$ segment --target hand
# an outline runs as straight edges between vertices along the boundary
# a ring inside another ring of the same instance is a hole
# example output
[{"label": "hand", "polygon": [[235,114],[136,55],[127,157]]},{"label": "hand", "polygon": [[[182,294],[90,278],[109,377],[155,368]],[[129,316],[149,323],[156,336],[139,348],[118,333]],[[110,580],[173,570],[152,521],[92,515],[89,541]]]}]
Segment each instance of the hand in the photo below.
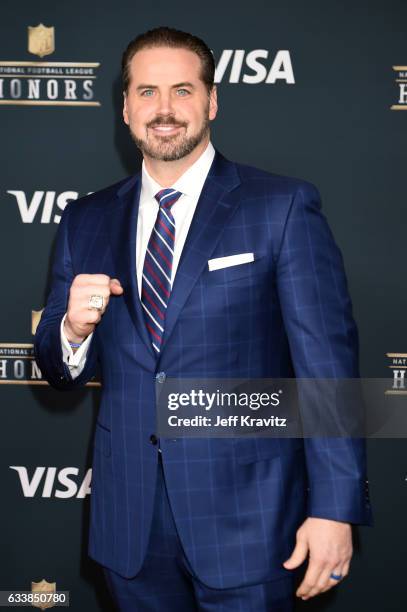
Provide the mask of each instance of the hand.
[{"label": "hand", "polygon": [[338,574],[344,577],[348,574],[352,552],[352,531],[349,523],[319,518],[308,517],[297,531],[296,545],[292,554],[283,564],[286,569],[294,569],[303,563],[309,552],[309,563],[304,579],[296,591],[296,595],[304,600],[326,591],[340,582],[329,577],[331,573]]},{"label": "hand", "polygon": [[[69,341],[80,343],[92,332],[100,321],[108,305],[109,301],[110,295],[122,295],[123,289],[118,279],[112,279],[108,276],[103,274],[80,274],[74,277],[70,290],[67,313],[64,324],[64,331]],[[101,311],[94,309],[88,309],[88,303],[91,295],[100,295],[104,297],[104,306]]]}]

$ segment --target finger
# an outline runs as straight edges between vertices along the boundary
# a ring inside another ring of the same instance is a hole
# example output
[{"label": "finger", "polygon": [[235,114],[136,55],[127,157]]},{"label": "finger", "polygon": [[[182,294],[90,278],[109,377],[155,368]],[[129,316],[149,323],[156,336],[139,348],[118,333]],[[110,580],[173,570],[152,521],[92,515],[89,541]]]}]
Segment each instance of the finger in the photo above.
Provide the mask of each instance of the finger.
[{"label": "finger", "polygon": [[[347,575],[349,567],[349,562],[341,564],[343,565],[338,565],[332,570],[329,573],[325,578],[325,583],[320,591],[321,592],[325,592],[331,589],[336,586],[343,581],[343,578]],[[333,575],[337,577],[341,576],[340,580],[331,576]]]},{"label": "finger", "polygon": [[84,299],[88,299],[93,295],[100,295],[107,299],[110,295],[110,290],[109,285],[101,285],[89,284],[82,286],[76,286],[72,285],[70,292],[70,295],[75,297],[77,299],[83,301]]},{"label": "finger", "polygon": [[101,274],[80,274],[75,277],[74,282],[76,284],[79,286],[94,285],[109,285],[110,279],[109,275]]},{"label": "finger", "polygon": [[296,596],[306,599],[310,596],[310,593],[314,591],[318,583],[323,572],[326,571],[326,566],[324,563],[314,560],[310,559],[308,567],[304,577],[296,592]]},{"label": "finger", "polygon": [[123,293],[123,288],[121,285],[120,281],[117,279],[111,279],[110,282],[110,292],[115,295],[119,295]]},{"label": "finger", "polygon": [[297,542],[293,552],[289,558],[282,565],[287,569],[293,569],[299,566],[303,563],[307,556],[308,552],[308,545],[306,541],[297,539]]},{"label": "finger", "polygon": [[325,567],[321,573],[317,582],[313,588],[307,593],[307,598],[310,598],[316,595],[326,591],[337,585],[340,580],[336,580],[332,578],[332,574],[336,576],[342,576],[342,565],[336,565],[332,570],[332,566]]},{"label": "finger", "polygon": [[328,577],[329,581],[335,583],[337,583],[342,579],[343,575],[343,564],[340,564],[335,567],[330,573]]},{"label": "finger", "polygon": [[[108,306],[110,293],[109,291],[103,291],[99,290],[98,293],[90,293],[75,295],[71,301],[68,310],[70,314],[70,318],[82,323],[93,323],[98,322]],[[89,306],[89,302],[92,295],[103,295],[103,306],[100,310]]]},{"label": "finger", "polygon": [[100,315],[104,313],[106,309],[107,305],[107,300],[105,300],[103,308],[99,310],[95,308],[89,307],[89,298],[85,298],[78,300],[69,307],[68,310],[70,319],[73,319],[79,322],[94,322],[95,318],[94,315]]},{"label": "finger", "polygon": [[103,297],[104,306],[106,306],[108,302],[109,298],[111,294],[109,286],[93,285],[83,290],[82,294],[82,298],[88,303],[92,296],[99,296]]}]

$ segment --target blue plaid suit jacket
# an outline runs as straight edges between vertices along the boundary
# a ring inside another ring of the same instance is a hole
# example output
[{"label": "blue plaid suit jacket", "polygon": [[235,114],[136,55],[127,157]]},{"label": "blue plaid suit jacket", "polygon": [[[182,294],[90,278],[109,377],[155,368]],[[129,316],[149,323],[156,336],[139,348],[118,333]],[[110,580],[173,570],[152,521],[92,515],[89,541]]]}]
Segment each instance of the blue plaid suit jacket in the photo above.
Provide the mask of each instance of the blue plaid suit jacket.
[{"label": "blue plaid suit jacket", "polygon": [[[44,376],[56,389],[69,390],[84,384],[93,376],[99,360],[103,380],[101,402],[94,440],[89,553],[95,560],[126,577],[135,576],[141,567],[146,550],[153,507],[158,449],[150,443],[150,435],[155,432],[155,379],[158,371],[174,377],[249,377],[358,378],[358,341],[341,256],[320,208],[319,194],[311,184],[230,162],[217,152],[198,202],[171,293],[161,354],[158,363],[151,346],[136,286],[135,251],[141,174],[67,205],[58,232],[52,286],[35,338],[35,357]],[[193,571],[200,580],[212,588],[244,586],[287,575],[281,563],[292,553],[297,528],[308,515],[360,524],[370,524],[371,514],[367,489],[364,441],[357,439],[193,439],[161,440],[162,454],[170,501],[181,541]],[[103,273],[120,279],[125,294],[113,298],[93,336],[85,368],[74,381],[62,359],[59,327],[67,307],[70,285],[78,273]],[[254,261],[209,272],[208,259],[241,253],[254,252]]]}]

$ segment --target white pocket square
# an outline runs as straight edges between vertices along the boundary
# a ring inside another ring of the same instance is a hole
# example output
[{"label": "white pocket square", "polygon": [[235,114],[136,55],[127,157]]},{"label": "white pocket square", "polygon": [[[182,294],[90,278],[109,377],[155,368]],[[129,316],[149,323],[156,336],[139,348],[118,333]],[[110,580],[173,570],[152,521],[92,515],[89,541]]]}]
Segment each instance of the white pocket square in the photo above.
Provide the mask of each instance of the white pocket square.
[{"label": "white pocket square", "polygon": [[223,257],[208,260],[209,271],[212,271],[228,267],[251,262],[254,261],[254,253],[242,253],[239,254]]}]

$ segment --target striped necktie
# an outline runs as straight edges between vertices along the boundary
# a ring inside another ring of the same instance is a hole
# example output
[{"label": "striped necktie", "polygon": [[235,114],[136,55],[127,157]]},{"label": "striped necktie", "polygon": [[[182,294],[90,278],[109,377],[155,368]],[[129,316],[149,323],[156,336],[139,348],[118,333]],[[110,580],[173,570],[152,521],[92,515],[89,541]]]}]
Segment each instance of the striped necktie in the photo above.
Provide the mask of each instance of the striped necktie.
[{"label": "striped necktie", "polygon": [[159,190],[155,197],[159,205],[157,217],[148,244],[143,267],[141,302],[143,307],[146,325],[154,349],[158,355],[160,351],[163,336],[166,311],[171,291],[171,278],[175,239],[175,224],[171,209],[172,205],[178,200],[182,193],[170,188]]}]

